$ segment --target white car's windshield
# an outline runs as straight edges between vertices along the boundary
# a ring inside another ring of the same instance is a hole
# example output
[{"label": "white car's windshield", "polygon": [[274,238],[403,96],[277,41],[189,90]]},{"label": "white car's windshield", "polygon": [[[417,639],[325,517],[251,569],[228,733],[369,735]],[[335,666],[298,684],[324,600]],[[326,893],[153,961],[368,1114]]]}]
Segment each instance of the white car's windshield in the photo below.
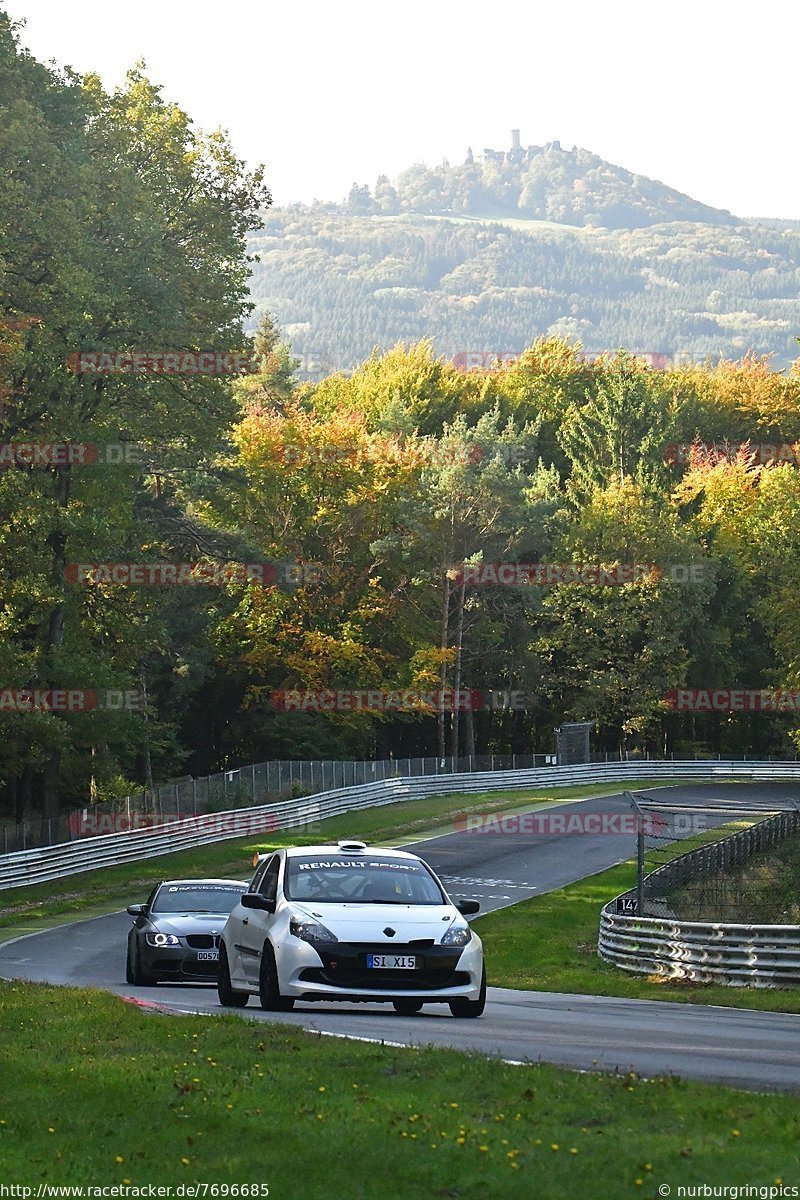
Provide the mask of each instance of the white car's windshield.
[{"label": "white car's windshield", "polygon": [[160,888],[154,900],[151,911],[165,913],[194,912],[230,913],[245,889],[245,885],[239,888],[223,885],[191,885],[169,884]]},{"label": "white car's windshield", "polygon": [[332,903],[351,903],[439,905],[447,902],[440,888],[424,864],[410,860],[398,860],[371,855],[357,858],[341,857],[290,857],[287,862],[286,893],[290,899]]}]

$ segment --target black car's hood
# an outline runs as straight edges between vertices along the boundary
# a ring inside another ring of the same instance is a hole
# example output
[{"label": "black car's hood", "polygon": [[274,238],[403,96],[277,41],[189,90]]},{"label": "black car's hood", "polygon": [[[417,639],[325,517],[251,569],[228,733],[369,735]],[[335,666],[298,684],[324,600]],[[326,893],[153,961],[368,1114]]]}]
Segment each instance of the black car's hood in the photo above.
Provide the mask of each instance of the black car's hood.
[{"label": "black car's hood", "polygon": [[146,926],[161,933],[171,934],[182,937],[190,934],[205,933],[221,933],[228,918],[228,913],[209,914],[187,913],[151,913]]}]

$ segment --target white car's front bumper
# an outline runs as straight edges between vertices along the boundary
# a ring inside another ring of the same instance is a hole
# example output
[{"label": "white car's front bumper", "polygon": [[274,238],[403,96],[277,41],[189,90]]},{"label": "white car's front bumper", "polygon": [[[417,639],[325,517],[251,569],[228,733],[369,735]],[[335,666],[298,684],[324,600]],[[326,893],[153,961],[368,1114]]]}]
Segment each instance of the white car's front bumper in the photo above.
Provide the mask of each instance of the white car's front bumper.
[{"label": "white car's front bumper", "polygon": [[[422,946],[412,943],[396,945],[381,943],[339,943],[317,946],[292,936],[275,947],[280,994],[296,998],[331,1000],[366,1000],[390,1002],[397,999],[447,1000],[458,997],[477,1000],[480,994],[483,970],[483,953],[480,939],[474,934],[465,947]],[[368,968],[365,962],[369,953],[400,955],[413,955],[418,963],[414,969]]]}]

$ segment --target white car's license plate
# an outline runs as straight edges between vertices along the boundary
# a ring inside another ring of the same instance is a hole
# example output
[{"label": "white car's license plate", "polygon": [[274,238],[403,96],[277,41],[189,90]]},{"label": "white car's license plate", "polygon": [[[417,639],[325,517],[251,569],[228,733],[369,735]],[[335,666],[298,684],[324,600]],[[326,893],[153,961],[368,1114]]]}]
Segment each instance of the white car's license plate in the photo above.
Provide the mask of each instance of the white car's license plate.
[{"label": "white car's license plate", "polygon": [[197,951],[197,957],[198,961],[214,962],[219,960],[219,952],[215,950],[213,951]]},{"label": "white car's license plate", "polygon": [[405,956],[374,954],[367,954],[367,964],[368,968],[386,969],[416,969],[416,956]]}]

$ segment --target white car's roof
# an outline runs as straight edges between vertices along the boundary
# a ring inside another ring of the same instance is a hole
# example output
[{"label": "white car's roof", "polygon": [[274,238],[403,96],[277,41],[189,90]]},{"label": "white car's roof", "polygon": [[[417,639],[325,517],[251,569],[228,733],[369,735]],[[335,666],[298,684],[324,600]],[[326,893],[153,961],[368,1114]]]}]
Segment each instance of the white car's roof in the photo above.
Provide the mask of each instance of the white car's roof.
[{"label": "white car's roof", "polygon": [[215,886],[236,887],[242,887],[246,888],[248,885],[240,880],[236,880],[227,878],[198,878],[194,879],[180,878],[163,880],[160,886],[202,887],[211,885]]},{"label": "white car's roof", "polygon": [[417,855],[405,851],[374,846],[369,846],[356,848],[350,843],[346,842],[342,845],[334,844],[290,847],[286,849],[286,857],[304,856],[308,855],[317,856],[343,856],[357,858],[361,855],[366,859],[373,855],[379,855],[383,858],[393,858],[420,861]]}]

